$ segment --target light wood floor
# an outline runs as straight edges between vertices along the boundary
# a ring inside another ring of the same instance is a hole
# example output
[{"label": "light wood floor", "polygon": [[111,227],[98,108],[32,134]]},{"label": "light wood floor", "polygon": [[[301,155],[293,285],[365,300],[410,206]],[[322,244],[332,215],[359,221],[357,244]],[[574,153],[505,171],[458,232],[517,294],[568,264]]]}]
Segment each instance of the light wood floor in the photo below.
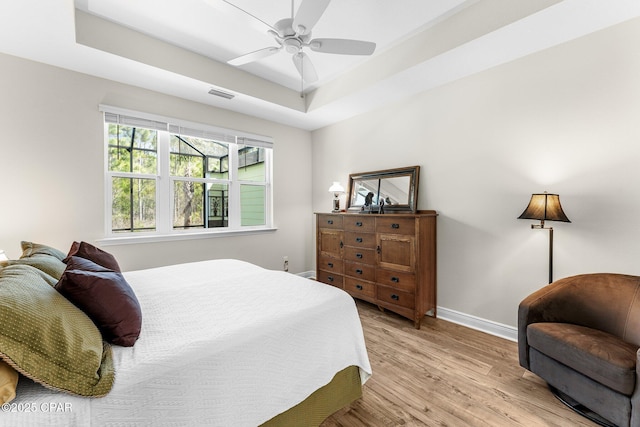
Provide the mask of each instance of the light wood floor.
[{"label": "light wood floor", "polygon": [[332,416],[323,423],[321,427],[435,426],[597,426],[567,408],[550,393],[542,380],[519,366],[516,343],[441,320],[425,317],[420,330],[414,330],[411,322],[392,313],[379,311],[376,306],[358,301],[359,309],[372,368],[374,374],[365,385],[362,398]]}]

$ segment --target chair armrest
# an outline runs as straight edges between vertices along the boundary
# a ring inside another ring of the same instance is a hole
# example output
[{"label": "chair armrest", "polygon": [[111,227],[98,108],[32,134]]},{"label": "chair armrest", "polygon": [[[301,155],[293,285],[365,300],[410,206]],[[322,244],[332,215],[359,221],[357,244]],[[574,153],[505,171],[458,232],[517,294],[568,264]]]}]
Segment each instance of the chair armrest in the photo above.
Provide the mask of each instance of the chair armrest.
[{"label": "chair armrest", "polygon": [[527,328],[529,324],[544,321],[557,321],[552,319],[552,311],[550,307],[553,303],[557,288],[563,286],[563,281],[561,280],[548,285],[529,295],[519,304],[518,311],[518,339],[519,361],[522,367],[529,369],[529,347],[527,339]]}]

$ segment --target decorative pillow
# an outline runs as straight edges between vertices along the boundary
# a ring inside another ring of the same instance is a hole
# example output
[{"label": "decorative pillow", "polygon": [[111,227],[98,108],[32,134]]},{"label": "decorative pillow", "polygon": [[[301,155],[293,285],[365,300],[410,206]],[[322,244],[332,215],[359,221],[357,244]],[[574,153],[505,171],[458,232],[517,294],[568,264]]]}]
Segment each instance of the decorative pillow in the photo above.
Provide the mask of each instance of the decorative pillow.
[{"label": "decorative pillow", "polygon": [[0,359],[0,404],[8,403],[14,399],[16,395],[16,389],[18,381],[19,376],[17,371],[4,361]]},{"label": "decorative pillow", "polygon": [[54,286],[60,278],[66,267],[66,264],[54,256],[39,254],[34,255],[16,260],[10,260],[5,262],[6,265],[29,265],[41,271],[54,280],[51,281],[47,280],[51,286]]},{"label": "decorative pillow", "polygon": [[73,256],[81,257],[92,261],[97,264],[113,271],[122,272],[114,256],[113,255],[98,248],[86,242],[73,242],[70,251],[63,261],[67,264],[70,257]]},{"label": "decorative pillow", "polygon": [[66,256],[63,252],[55,248],[46,245],[25,241],[21,241],[21,247],[23,251],[21,258],[30,257],[34,255],[47,255],[52,256],[62,261]]},{"label": "decorative pillow", "polygon": [[33,267],[26,265],[11,265],[0,270],[0,358],[6,361],[20,373],[49,388],[83,396],[104,396],[110,391],[114,380],[114,371],[111,347],[103,342],[101,334],[89,317],[47,284],[41,273]]},{"label": "decorative pillow", "polygon": [[105,340],[114,344],[125,346],[133,346],[140,335],[142,319],[141,307],[133,291],[120,272],[113,271],[97,264],[90,260],[75,256],[70,256],[67,262],[67,268],[55,288],[70,301],[87,314],[101,331]]}]

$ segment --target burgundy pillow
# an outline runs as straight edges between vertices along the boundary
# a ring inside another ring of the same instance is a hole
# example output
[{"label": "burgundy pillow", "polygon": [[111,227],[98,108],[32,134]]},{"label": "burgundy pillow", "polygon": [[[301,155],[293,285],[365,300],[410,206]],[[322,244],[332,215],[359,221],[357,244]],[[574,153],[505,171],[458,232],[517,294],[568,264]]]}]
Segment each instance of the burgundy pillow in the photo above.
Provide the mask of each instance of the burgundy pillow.
[{"label": "burgundy pillow", "polygon": [[75,256],[69,256],[67,263],[67,267],[60,280],[54,288],[80,309],[95,323],[106,341],[123,346],[133,346],[140,335],[142,319],[141,309],[138,301],[133,291],[120,272],[113,271],[97,264],[90,260]]},{"label": "burgundy pillow", "polygon": [[67,263],[70,257],[73,256],[81,257],[92,261],[97,264],[106,268],[118,272],[122,272],[114,256],[113,255],[98,248],[86,242],[82,241],[83,242],[73,242],[73,243],[67,257],[62,261]]}]

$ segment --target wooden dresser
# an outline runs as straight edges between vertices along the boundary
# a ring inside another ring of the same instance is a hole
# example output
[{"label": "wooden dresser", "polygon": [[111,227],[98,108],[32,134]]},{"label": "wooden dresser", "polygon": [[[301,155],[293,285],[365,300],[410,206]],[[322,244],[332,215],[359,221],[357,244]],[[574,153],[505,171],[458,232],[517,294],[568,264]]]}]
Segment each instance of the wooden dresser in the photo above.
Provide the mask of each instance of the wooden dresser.
[{"label": "wooden dresser", "polygon": [[429,210],[411,214],[386,214],[316,213],[317,242],[316,259],[316,274],[317,280],[343,289],[354,297],[376,304],[381,309],[387,309],[413,320],[415,328],[419,328],[424,314],[436,315],[436,212]]}]

